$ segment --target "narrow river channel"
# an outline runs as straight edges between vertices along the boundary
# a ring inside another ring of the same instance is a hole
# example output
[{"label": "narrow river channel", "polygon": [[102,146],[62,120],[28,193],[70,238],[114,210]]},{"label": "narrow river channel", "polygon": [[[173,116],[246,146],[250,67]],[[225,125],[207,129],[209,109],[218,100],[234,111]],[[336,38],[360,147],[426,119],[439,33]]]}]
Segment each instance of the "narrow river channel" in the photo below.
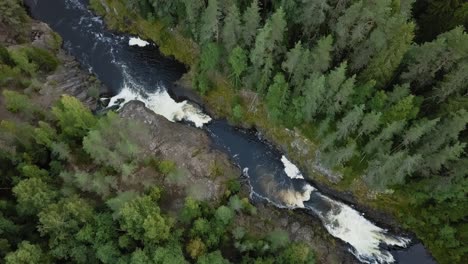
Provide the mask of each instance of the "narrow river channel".
[{"label": "narrow river channel", "polygon": [[33,17],[49,24],[64,39],[64,48],[93,73],[108,87],[113,95],[109,105],[121,106],[132,99],[144,102],[148,108],[172,121],[185,121],[205,130],[212,138],[215,146],[225,151],[242,168],[251,188],[251,196],[271,203],[280,208],[291,209],[302,208],[322,221],[324,227],[330,234],[346,243],[350,251],[361,263],[392,263],[416,264],[435,263],[422,245],[402,236],[390,233],[374,224],[351,206],[326,196],[305,180],[301,172],[281,153],[254,133],[232,127],[224,120],[213,120],[196,105],[186,101],[177,102],[170,96],[173,83],[180,78],[186,70],[184,66],[172,59],[162,56],[155,45],[133,36],[118,35],[107,30],[101,18],[96,16],[87,9],[87,0],[26,0]]}]

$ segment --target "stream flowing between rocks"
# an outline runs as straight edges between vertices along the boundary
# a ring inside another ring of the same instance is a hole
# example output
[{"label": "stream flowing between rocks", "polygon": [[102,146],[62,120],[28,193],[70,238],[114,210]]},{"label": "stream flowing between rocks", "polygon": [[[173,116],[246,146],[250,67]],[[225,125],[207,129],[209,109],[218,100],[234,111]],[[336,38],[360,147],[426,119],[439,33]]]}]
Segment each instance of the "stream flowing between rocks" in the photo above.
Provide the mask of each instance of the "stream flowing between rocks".
[{"label": "stream flowing between rocks", "polygon": [[184,121],[206,131],[212,139],[215,146],[228,153],[243,170],[251,189],[251,198],[266,201],[280,208],[291,209],[301,208],[322,221],[324,227],[330,234],[346,243],[350,252],[362,263],[435,263],[421,243],[412,243],[410,239],[400,235],[391,233],[375,224],[351,206],[323,194],[304,179],[300,170],[273,146],[261,139],[258,134],[233,127],[223,120],[214,120],[195,104],[188,101],[176,101],[170,96],[174,81],[179,79],[186,70],[184,66],[172,59],[162,56],[155,45],[137,37],[115,34],[107,29],[102,19],[89,11],[87,0],[25,0],[33,17],[47,23],[63,37],[65,49],[93,73],[110,89],[110,93],[114,95],[109,101],[109,106],[120,107],[131,100],[138,100],[144,102],[146,107],[172,121]]}]

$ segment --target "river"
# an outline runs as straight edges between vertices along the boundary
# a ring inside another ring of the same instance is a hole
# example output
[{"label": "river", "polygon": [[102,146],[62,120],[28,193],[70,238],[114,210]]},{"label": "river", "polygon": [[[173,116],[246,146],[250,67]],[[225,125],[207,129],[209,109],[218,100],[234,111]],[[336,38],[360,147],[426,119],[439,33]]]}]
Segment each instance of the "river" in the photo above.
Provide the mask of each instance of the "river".
[{"label": "river", "polygon": [[135,36],[120,35],[107,30],[101,18],[96,16],[88,10],[86,0],[25,0],[33,17],[49,24],[64,39],[64,49],[74,56],[85,67],[94,74],[109,88],[112,95],[109,105],[119,107],[131,100],[138,100],[144,102],[148,108],[172,121],[182,121],[205,130],[212,138],[215,146],[228,153],[242,169],[250,184],[252,197],[269,202],[280,208],[291,209],[303,208],[312,215],[319,218],[328,232],[348,245],[349,250],[361,263],[379,263],[426,264],[435,263],[421,243],[414,243],[408,238],[391,233],[375,224],[349,205],[326,196],[305,180],[298,168],[273,146],[261,139],[258,134],[233,127],[223,120],[213,120],[196,105],[188,101],[175,101],[171,96],[174,82],[179,79],[186,70],[184,66],[170,58],[162,56],[155,45]]}]

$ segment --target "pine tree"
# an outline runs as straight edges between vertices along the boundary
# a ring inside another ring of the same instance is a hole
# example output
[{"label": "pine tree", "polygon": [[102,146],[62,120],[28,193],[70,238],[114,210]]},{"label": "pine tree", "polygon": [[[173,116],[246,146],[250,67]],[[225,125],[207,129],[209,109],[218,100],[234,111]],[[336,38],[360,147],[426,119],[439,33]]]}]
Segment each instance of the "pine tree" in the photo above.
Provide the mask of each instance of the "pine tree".
[{"label": "pine tree", "polygon": [[314,75],[306,80],[305,84],[304,93],[305,102],[303,106],[303,115],[305,120],[309,122],[313,121],[314,118],[319,111],[323,101],[322,100],[324,93],[326,92],[325,87],[325,75],[316,76],[318,75]]},{"label": "pine tree", "polygon": [[403,137],[403,143],[404,145],[408,145],[416,143],[420,140],[422,136],[432,131],[433,129],[440,120],[440,118],[437,118],[432,120],[422,119],[413,124],[405,133]]},{"label": "pine tree", "polygon": [[234,4],[232,4],[227,11],[227,15],[224,20],[224,24],[222,32],[224,46],[227,52],[229,53],[233,50],[235,46],[244,46],[240,43],[242,31],[240,17],[240,13],[238,7]]},{"label": "pine tree", "polygon": [[436,85],[433,90],[433,95],[438,103],[443,102],[447,100],[449,96],[458,96],[462,97],[468,95],[468,86],[466,85],[468,82],[468,61],[463,61],[458,64],[453,70],[445,75],[443,80]]},{"label": "pine tree", "polygon": [[246,46],[247,47],[251,47],[251,46],[254,42],[257,35],[257,32],[260,26],[261,17],[260,16],[260,10],[258,0],[253,0],[250,5],[245,11],[242,17],[243,25],[243,30],[242,28],[243,36],[243,42]]},{"label": "pine tree", "polygon": [[355,75],[347,79],[340,87],[338,91],[334,96],[333,101],[333,106],[332,104],[333,110],[331,111],[335,114],[341,113],[342,112],[346,112],[346,111],[351,103],[353,92],[354,94],[355,86]]},{"label": "pine tree", "polygon": [[240,83],[241,78],[247,68],[248,58],[245,50],[239,46],[236,46],[231,53],[228,60],[231,70],[233,79],[234,79],[235,84],[237,87]]},{"label": "pine tree", "polygon": [[333,38],[330,34],[328,36],[320,38],[317,43],[314,47],[311,52],[311,57],[309,61],[310,65],[310,71],[314,73],[316,72],[320,72],[322,73],[328,70],[332,61],[333,42]]},{"label": "pine tree", "polygon": [[[326,82],[326,91],[325,95],[322,100],[324,101],[324,106],[321,112],[326,114],[330,117],[334,117],[336,113],[335,110],[335,100],[334,102],[335,97],[340,90],[343,85],[347,81],[346,75],[347,63],[342,63],[341,65],[333,70],[327,75]],[[354,80],[351,80],[351,84],[350,82],[346,83],[349,85],[354,83]]]},{"label": "pine tree", "polygon": [[366,172],[365,180],[369,184],[374,188],[380,190],[384,190],[386,187],[397,184],[402,184],[405,180],[406,177],[416,170],[418,162],[421,159],[420,156],[409,156],[406,151],[402,151],[392,154],[388,154],[382,155],[377,158],[370,161],[368,168]]},{"label": "pine tree", "polygon": [[287,52],[286,56],[286,60],[282,63],[282,67],[289,75],[289,80],[291,84],[294,88],[293,89],[294,93],[294,97],[298,96],[303,89],[303,85],[307,74],[308,76],[309,70],[308,65],[310,60],[309,56],[310,52],[302,47],[302,42],[297,42],[294,48]]},{"label": "pine tree", "polygon": [[383,32],[387,39],[386,47],[381,47],[373,58],[369,62],[362,74],[361,78],[366,81],[375,80],[377,88],[385,87],[394,75],[404,56],[409,49],[413,39],[415,25],[412,23],[407,23],[400,17],[399,17],[388,20]]},{"label": "pine tree", "polygon": [[401,132],[404,128],[406,124],[404,121],[397,121],[389,124],[382,129],[378,135],[370,139],[366,144],[363,149],[366,154],[370,155],[375,154],[386,155],[390,153],[393,142],[392,140],[395,135]]},{"label": "pine tree", "polygon": [[297,22],[302,25],[302,30],[306,36],[312,36],[315,32],[319,31],[321,24],[325,22],[327,12],[330,8],[327,0],[302,0],[298,8],[300,12],[297,18]]},{"label": "pine tree", "polygon": [[254,79],[259,80],[257,86],[257,90],[262,93],[268,85],[274,68],[275,63],[274,59],[280,56],[282,52],[282,44],[286,28],[286,23],[284,19],[284,13],[281,8],[272,15],[265,25],[259,32],[255,41],[255,46],[251,53],[250,58],[254,68]]},{"label": "pine tree", "polygon": [[405,51],[410,43],[412,38],[412,25],[407,23],[408,18],[400,12],[395,12],[392,8],[392,0],[379,0],[375,1],[365,0],[361,0],[356,2],[348,8],[338,20],[334,28],[336,40],[335,49],[340,54],[349,54],[349,63],[351,71],[358,71],[371,64],[378,66],[386,65],[380,72],[375,72],[379,69],[369,68],[366,80],[377,79],[377,84],[380,86],[388,81],[399,64]]},{"label": "pine tree", "polygon": [[458,27],[450,31],[442,34],[440,34],[435,41],[425,43],[410,50],[407,56],[406,69],[401,75],[401,79],[406,83],[410,83],[413,90],[419,90],[435,83],[439,78],[452,70],[457,64],[459,62],[467,58],[468,54],[464,49],[464,47],[468,46],[468,36],[464,31],[462,27]]},{"label": "pine tree", "polygon": [[207,43],[213,40],[217,41],[219,37],[220,23],[220,18],[221,14],[220,12],[218,0],[209,0],[208,5],[201,17],[200,37],[199,38],[200,42],[203,44]]},{"label": "pine tree", "polygon": [[187,20],[189,24],[189,27],[191,31],[193,36],[197,38],[199,37],[199,30],[198,32],[200,20],[202,14],[205,7],[205,1],[203,0],[183,0],[184,3],[187,16]]},{"label": "pine tree", "polygon": [[448,144],[444,147],[436,152],[424,158],[424,165],[430,169],[434,173],[439,172],[447,163],[451,161],[455,161],[459,160],[461,156],[465,153],[465,149],[468,143],[462,143],[457,141],[452,144]]},{"label": "pine tree", "polygon": [[361,125],[359,129],[359,135],[369,135],[379,129],[379,128],[381,124],[381,120],[382,113],[380,112],[376,112],[372,111],[372,112],[365,114],[361,122]]},{"label": "pine tree", "polygon": [[[433,133],[428,133],[423,136],[420,141],[422,145],[416,149],[416,153],[423,155],[424,159],[424,165],[422,173],[427,175],[431,172],[437,173],[440,168],[447,162],[451,160],[450,157],[457,157],[459,150],[463,151],[463,145],[466,143],[461,143],[459,137],[461,132],[464,131],[468,122],[468,112],[463,109],[453,113],[448,116],[443,118],[436,126]],[[442,155],[448,155],[445,157]]]},{"label": "pine tree", "polygon": [[385,123],[390,123],[394,121],[404,120],[408,121],[415,118],[419,112],[419,108],[416,102],[414,95],[409,95],[396,103],[390,106],[385,112],[381,120]]},{"label": "pine tree", "polygon": [[359,105],[361,106],[356,106],[349,112],[339,121],[337,125],[337,129],[338,137],[342,139],[343,139],[354,133],[358,127],[361,121],[364,114],[363,112],[364,108],[364,105]]},{"label": "pine tree", "polygon": [[282,74],[278,73],[274,78],[273,84],[269,87],[266,97],[266,102],[269,112],[269,114],[273,121],[277,122],[281,120],[282,116],[285,112],[287,110],[287,106],[289,102],[289,89],[288,84]]}]

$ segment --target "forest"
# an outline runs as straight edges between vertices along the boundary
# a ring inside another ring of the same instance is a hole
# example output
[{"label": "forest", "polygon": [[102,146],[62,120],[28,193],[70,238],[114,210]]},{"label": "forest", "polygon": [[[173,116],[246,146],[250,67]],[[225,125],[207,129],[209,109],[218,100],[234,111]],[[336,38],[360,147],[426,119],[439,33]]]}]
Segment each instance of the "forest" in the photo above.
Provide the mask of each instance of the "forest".
[{"label": "forest", "polygon": [[[252,232],[249,226],[234,222],[241,217],[255,217],[257,210],[242,193],[240,184],[237,180],[226,182],[227,188],[220,201],[204,201],[186,197],[181,209],[176,214],[164,207],[164,199],[170,199],[171,190],[180,188],[174,179],[169,186],[162,184],[176,177],[177,164],[146,152],[144,147],[151,139],[147,126],[141,122],[122,118],[113,111],[97,115],[75,97],[65,95],[45,108],[40,101],[48,96],[42,94],[54,71],[61,67],[67,67],[62,60],[60,36],[52,34],[43,48],[31,42],[30,31],[32,22],[19,0],[0,1],[0,29],[8,28],[8,40],[0,44],[0,231],[0,263],[14,264],[25,263],[206,263],[254,262],[261,263],[315,263],[314,253],[308,245],[290,241],[287,233],[279,229],[266,233]],[[89,96],[96,96],[90,86]]]},{"label": "forest", "polygon": [[[467,148],[468,96],[468,2],[460,0],[172,0],[90,0],[91,7],[101,15],[110,15],[106,5],[124,6],[125,10],[118,19],[128,27],[137,15],[153,26],[155,33],[160,27],[179,33],[196,46],[185,62],[190,61],[193,85],[201,95],[210,95],[221,75],[229,81],[235,94],[247,89],[257,94],[268,114],[268,121],[277,126],[298,130],[320,146],[320,161],[324,166],[344,174],[344,181],[361,180],[372,192],[387,193],[395,201],[388,205],[399,220],[425,244],[439,263],[463,263],[468,257]],[[279,230],[264,234],[252,233],[248,226],[237,225],[236,220],[243,215],[255,216],[256,210],[242,194],[239,182],[230,182],[222,200],[215,204],[187,198],[181,211],[176,216],[167,212],[162,201],[167,198],[168,191],[161,183],[178,169],[176,163],[148,155],[142,150],[148,139],[144,124],[121,118],[115,113],[95,115],[75,97],[64,96],[49,109],[42,108],[36,100],[43,83],[61,64],[58,54],[62,42],[57,35],[49,50],[32,45],[28,31],[31,22],[20,0],[1,0],[0,5],[0,31],[7,29],[13,42],[0,44],[0,257],[8,264],[25,263],[315,263],[314,253],[307,245],[289,241],[287,234]],[[249,111],[244,105],[236,104],[231,111],[234,119],[241,120]],[[152,176],[138,181],[131,177],[137,171],[144,171]],[[160,35],[161,42],[170,41],[168,35]]]},{"label": "forest", "polygon": [[[243,0],[180,0],[176,1],[150,0],[137,0],[129,1],[109,0],[104,2],[112,6],[125,6],[127,13],[114,16],[120,17],[120,27],[128,29],[134,12],[150,23],[178,32],[195,43],[197,50],[194,62],[190,64],[193,84],[201,94],[210,94],[220,76],[225,76],[237,92],[245,89],[256,92],[266,107],[269,121],[280,126],[299,129],[320,146],[320,162],[329,168],[344,173],[349,182],[354,179],[362,180],[371,191],[380,192],[390,191],[396,200],[394,212],[409,229],[414,231],[430,249],[440,263],[461,263],[468,257],[467,188],[468,161],[466,154],[467,143],[468,103],[468,36],[465,29],[468,25],[468,2],[459,0],[318,0],[314,1],[296,0],[247,1]],[[230,111],[236,119],[241,120],[248,110],[238,104]],[[112,16],[104,10],[103,1],[91,1],[92,6],[102,14]],[[168,40],[167,36],[161,34],[158,45]]]}]

